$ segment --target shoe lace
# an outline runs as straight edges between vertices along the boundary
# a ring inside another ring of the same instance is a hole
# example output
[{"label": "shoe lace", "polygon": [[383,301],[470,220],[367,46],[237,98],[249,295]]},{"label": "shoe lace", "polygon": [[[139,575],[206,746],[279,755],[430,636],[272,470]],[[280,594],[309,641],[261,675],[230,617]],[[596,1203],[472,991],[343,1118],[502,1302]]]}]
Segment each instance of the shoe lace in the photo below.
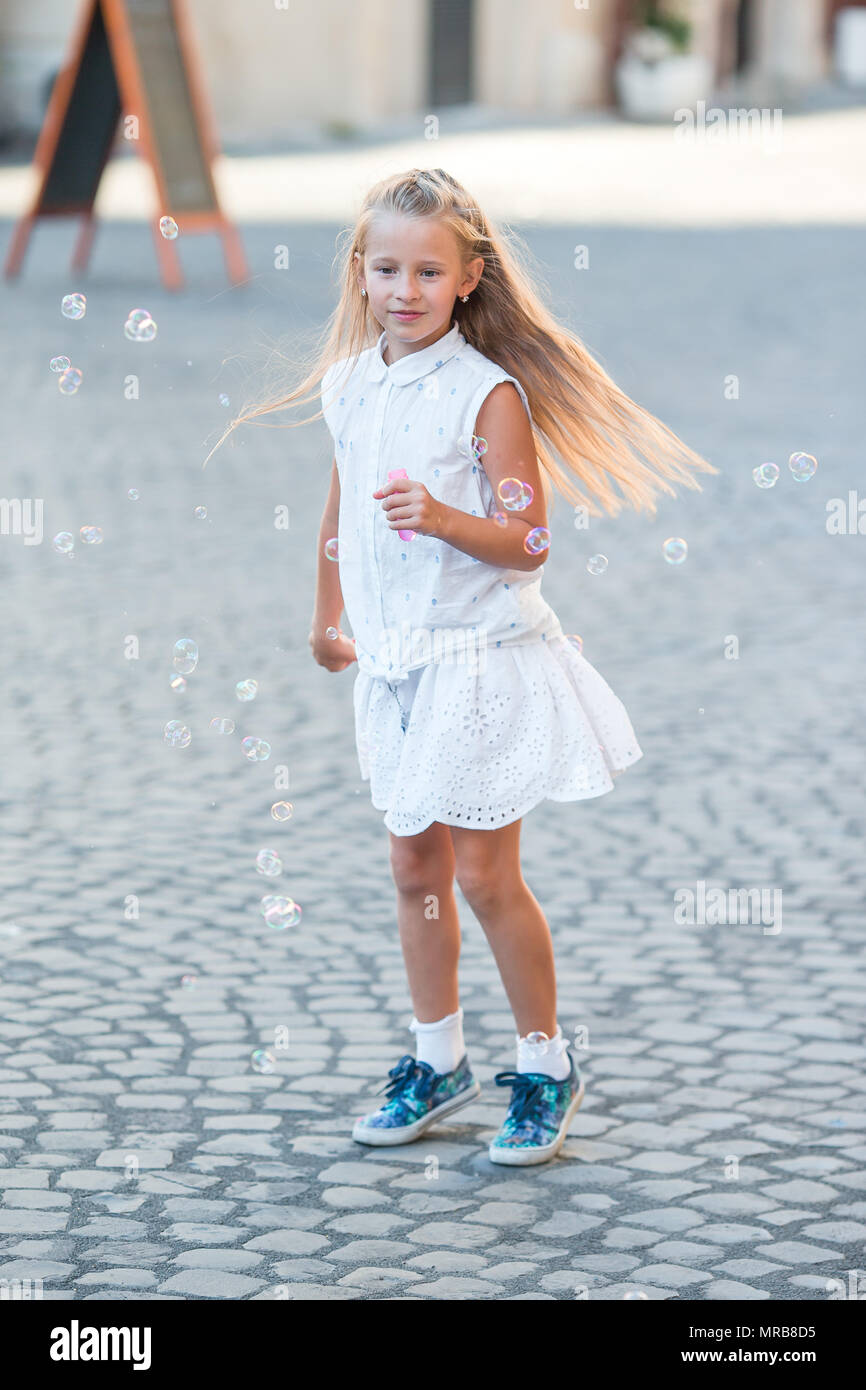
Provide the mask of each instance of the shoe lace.
[{"label": "shoe lace", "polygon": [[496,1075],[494,1079],[497,1086],[511,1085],[514,1091],[510,1108],[511,1118],[516,1122],[522,1120],[541,1096],[545,1082],[530,1074],[514,1072],[504,1072]]},{"label": "shoe lace", "polygon": [[436,1073],[422,1068],[418,1065],[416,1059],[407,1054],[387,1073],[392,1081],[386,1083],[377,1094],[386,1093],[389,1100],[399,1096],[418,1077],[415,1093],[419,1099],[427,1099],[436,1081]]}]

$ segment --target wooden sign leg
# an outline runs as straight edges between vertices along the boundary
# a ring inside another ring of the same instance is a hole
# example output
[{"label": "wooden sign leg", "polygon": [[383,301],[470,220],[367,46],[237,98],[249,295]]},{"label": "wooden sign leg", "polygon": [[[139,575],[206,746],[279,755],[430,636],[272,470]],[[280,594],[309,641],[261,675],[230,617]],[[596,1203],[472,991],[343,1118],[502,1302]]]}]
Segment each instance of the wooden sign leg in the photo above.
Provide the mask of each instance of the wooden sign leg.
[{"label": "wooden sign leg", "polygon": [[7,279],[18,275],[21,267],[35,219],[31,214],[19,220],[14,231],[4,269],[4,274]]},{"label": "wooden sign leg", "polygon": [[86,212],[84,216],[74,250],[71,262],[71,268],[76,271],[83,271],[87,266],[91,251],[96,228],[95,219],[91,212]]},{"label": "wooden sign leg", "polygon": [[250,274],[241,239],[236,227],[228,221],[221,219],[220,226],[220,231],[225,259],[229,275],[234,284],[238,285],[249,280]]},{"label": "wooden sign leg", "polygon": [[160,274],[165,287],[170,290],[179,290],[183,288],[183,277],[176,247],[173,243],[162,236],[159,226],[159,218],[154,218],[151,222]]}]

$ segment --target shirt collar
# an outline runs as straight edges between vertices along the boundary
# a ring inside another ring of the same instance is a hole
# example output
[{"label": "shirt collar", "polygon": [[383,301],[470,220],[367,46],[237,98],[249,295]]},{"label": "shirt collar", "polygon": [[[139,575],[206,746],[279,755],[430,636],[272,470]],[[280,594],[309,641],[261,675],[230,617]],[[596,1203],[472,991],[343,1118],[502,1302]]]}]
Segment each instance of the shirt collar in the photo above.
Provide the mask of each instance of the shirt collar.
[{"label": "shirt collar", "polygon": [[386,380],[399,385],[417,380],[455,355],[467,342],[460,331],[459,323],[455,319],[449,332],[427,347],[405,355],[389,365],[384,362],[382,352],[386,344],[386,333],[382,332],[372,352],[368,376],[373,381]]}]

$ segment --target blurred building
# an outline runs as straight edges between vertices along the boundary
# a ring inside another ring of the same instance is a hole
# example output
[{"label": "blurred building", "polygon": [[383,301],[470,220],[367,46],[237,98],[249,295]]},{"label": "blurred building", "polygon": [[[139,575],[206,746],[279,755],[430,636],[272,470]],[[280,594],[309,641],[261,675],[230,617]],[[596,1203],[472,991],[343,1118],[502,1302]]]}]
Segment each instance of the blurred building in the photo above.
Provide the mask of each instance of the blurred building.
[{"label": "blurred building", "polygon": [[[627,30],[642,7],[633,0],[258,0],[187,0],[223,145],[264,149],[329,133],[374,131],[395,123],[418,124],[431,114],[484,111],[545,115],[614,106],[613,72]],[[833,37],[838,10],[866,7],[863,0],[665,0],[662,8],[692,21],[692,47],[709,60],[717,92],[730,92],[758,105],[780,104],[833,75]],[[53,78],[64,59],[70,31],[82,0],[0,0],[0,137],[32,136],[38,131]]]}]

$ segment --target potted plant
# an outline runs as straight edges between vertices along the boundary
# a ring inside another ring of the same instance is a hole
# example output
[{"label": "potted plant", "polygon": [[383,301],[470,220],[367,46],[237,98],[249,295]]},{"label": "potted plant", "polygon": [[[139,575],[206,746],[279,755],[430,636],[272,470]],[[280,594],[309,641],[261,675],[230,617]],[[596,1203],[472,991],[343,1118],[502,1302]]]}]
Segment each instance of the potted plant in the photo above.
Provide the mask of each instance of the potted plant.
[{"label": "potted plant", "polygon": [[685,107],[693,107],[700,98],[707,95],[712,76],[709,61],[689,49],[693,27],[689,20],[663,12],[658,0],[644,0],[637,8],[636,24],[626,35],[622,55],[615,68],[615,85],[620,106],[624,114],[634,120],[653,121],[672,119],[675,112]]}]

